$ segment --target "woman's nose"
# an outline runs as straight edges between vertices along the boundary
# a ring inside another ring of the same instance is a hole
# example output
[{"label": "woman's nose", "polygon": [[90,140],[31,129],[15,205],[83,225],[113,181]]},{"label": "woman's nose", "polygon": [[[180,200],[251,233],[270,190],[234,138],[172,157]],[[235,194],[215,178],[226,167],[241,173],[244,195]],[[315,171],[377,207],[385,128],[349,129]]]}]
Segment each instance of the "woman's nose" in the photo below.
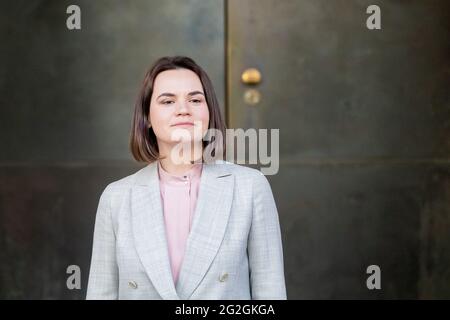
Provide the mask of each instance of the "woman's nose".
[{"label": "woman's nose", "polygon": [[189,113],[189,108],[187,102],[180,102],[177,107],[177,113],[180,114],[184,114]]}]

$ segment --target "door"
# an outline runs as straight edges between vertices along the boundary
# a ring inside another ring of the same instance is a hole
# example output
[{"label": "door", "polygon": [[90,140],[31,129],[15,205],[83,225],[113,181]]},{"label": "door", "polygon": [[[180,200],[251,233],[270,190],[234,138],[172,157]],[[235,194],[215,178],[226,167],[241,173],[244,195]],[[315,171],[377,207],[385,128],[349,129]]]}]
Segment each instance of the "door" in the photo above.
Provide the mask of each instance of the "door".
[{"label": "door", "polygon": [[[449,54],[448,37],[449,1],[377,2],[381,10],[381,30],[370,30],[366,27],[367,9],[371,1],[290,0],[286,1],[265,0],[228,1],[227,6],[227,66],[228,118],[230,128],[279,128],[280,166],[278,174],[269,176],[279,211],[283,236],[288,299],[319,298],[393,298],[450,297],[448,268],[450,243],[448,235],[450,193],[449,144]],[[377,265],[381,272],[381,290],[369,290],[365,283],[372,273],[368,274],[367,267]],[[250,68],[257,69],[261,76],[260,81],[252,81],[256,78],[243,73]]]}]

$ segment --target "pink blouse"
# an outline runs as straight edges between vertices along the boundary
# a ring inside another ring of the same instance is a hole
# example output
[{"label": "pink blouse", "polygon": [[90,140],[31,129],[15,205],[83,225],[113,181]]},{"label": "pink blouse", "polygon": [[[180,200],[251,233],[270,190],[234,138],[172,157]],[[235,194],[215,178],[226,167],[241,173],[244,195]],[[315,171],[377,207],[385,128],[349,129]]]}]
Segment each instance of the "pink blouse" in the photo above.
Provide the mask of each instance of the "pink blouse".
[{"label": "pink blouse", "polygon": [[187,239],[192,226],[192,223],[200,185],[200,180],[202,169],[202,164],[194,164],[193,168],[181,175],[173,175],[164,170],[158,160],[158,170],[160,186],[160,190],[163,208],[166,234],[173,279],[176,285],[178,278],[182,262],[184,256]]}]

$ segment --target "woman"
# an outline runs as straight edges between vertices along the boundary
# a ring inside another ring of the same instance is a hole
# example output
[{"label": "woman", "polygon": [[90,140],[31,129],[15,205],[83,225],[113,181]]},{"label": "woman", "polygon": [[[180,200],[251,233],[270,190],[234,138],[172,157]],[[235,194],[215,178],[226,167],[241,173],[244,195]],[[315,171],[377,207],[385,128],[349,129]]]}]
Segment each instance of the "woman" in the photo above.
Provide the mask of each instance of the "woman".
[{"label": "woman", "polygon": [[101,195],[96,217],[91,265],[86,299],[286,299],[282,243],[277,209],[267,178],[257,170],[223,161],[204,161],[204,151],[210,148],[212,156],[225,154],[225,139],[204,140],[208,128],[225,135],[225,127],[211,81],[203,69],[190,58],[177,56],[160,58],[147,73],[135,109],[130,142],[134,158],[147,164],[144,168],[127,177],[109,184]]}]

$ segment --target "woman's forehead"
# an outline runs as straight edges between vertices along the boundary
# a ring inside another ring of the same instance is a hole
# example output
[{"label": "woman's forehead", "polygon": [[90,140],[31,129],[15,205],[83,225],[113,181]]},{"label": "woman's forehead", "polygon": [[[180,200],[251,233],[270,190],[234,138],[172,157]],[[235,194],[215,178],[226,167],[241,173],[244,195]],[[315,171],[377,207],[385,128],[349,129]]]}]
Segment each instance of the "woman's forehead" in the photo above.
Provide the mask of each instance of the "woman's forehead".
[{"label": "woman's forehead", "polygon": [[203,92],[203,88],[200,80],[198,76],[193,71],[186,69],[175,69],[173,70],[167,70],[159,73],[155,79],[153,91],[156,93],[160,93],[164,92],[177,94],[178,93],[186,93],[194,91],[199,91]]}]

